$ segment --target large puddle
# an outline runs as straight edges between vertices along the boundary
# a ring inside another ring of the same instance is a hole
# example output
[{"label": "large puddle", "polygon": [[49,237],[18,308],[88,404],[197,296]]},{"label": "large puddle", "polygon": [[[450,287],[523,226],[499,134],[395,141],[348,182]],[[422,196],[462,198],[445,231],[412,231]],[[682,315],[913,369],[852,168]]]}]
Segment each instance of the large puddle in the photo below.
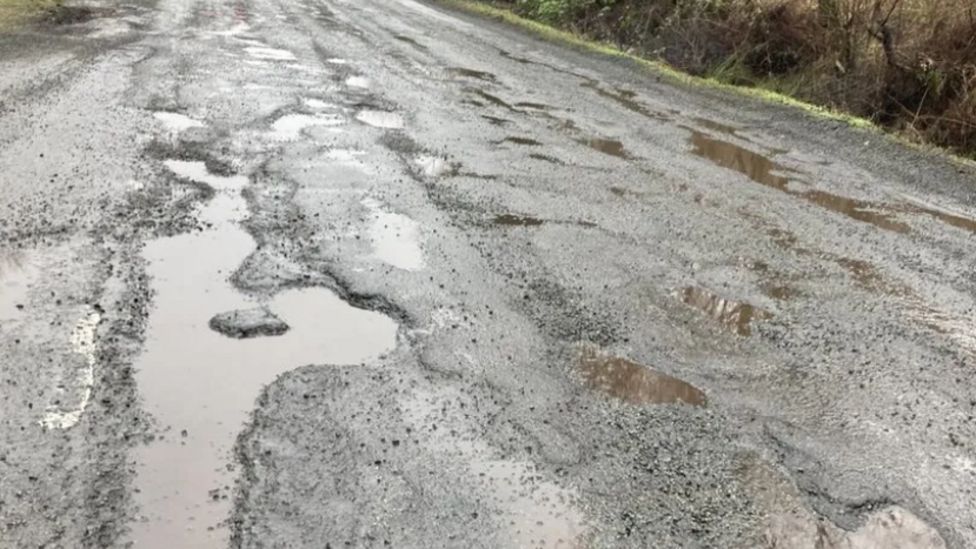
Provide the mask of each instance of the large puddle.
[{"label": "large puddle", "polygon": [[[134,451],[137,467],[135,498],[141,518],[132,527],[132,540],[137,548],[206,548],[227,546],[231,490],[234,481],[232,447],[263,385],[272,382],[278,374],[308,364],[354,364],[369,360],[395,347],[397,324],[384,315],[352,307],[325,288],[290,289],[261,304],[237,292],[227,280],[256,245],[239,224],[248,213],[241,191],[248,179],[242,176],[222,177],[208,173],[202,162],[169,161],[167,167],[181,177],[214,187],[218,192],[198,213],[205,230],[151,241],[143,251],[152,280],[154,306],[149,317],[145,350],[138,360],[136,377],[145,408],[157,421],[163,435]],[[282,336],[233,339],[211,330],[208,324],[213,317],[241,309],[263,306],[290,327]]]},{"label": "large puddle", "polygon": [[633,404],[669,404],[680,403],[698,406],[705,406],[706,400],[704,392],[684,381],[623,358],[603,354],[590,347],[584,347],[579,354],[579,370],[587,385],[614,398]]}]

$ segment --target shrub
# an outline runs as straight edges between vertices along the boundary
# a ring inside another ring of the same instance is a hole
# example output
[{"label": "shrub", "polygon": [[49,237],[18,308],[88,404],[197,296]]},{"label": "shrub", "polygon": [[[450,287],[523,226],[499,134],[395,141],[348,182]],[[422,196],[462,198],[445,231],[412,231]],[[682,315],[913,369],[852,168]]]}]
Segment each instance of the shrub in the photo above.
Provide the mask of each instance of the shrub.
[{"label": "shrub", "polygon": [[923,139],[976,155],[976,4],[971,0],[516,0],[507,4],[523,15],[567,28],[589,37],[661,59],[691,73],[709,75],[738,84],[757,85],[796,95],[803,99],[857,114]]}]

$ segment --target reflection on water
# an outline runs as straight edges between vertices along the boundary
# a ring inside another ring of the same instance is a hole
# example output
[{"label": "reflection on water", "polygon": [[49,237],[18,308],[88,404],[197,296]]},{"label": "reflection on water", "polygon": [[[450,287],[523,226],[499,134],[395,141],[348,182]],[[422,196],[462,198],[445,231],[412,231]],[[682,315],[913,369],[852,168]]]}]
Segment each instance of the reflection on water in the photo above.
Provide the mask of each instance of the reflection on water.
[{"label": "reflection on water", "polygon": [[580,351],[579,360],[579,370],[587,385],[614,398],[633,404],[666,404],[679,403],[702,406],[706,403],[705,393],[684,381],[623,358],[602,354],[595,349],[587,346]]},{"label": "reflection on water", "polygon": [[750,336],[752,332],[752,321],[757,320],[766,320],[772,318],[771,314],[746,303],[723,298],[705,289],[694,287],[688,287],[683,290],[681,295],[684,303],[704,312],[710,317],[740,336]]},{"label": "reflection on water", "polygon": [[585,138],[579,140],[579,143],[605,154],[624,159],[630,159],[631,156],[620,141],[616,140],[599,138]]},{"label": "reflection on water", "polygon": [[714,164],[743,174],[758,183],[804,200],[829,210],[859,221],[871,224],[883,229],[899,233],[910,232],[907,224],[894,220],[889,206],[847,198],[819,190],[797,190],[790,187],[790,178],[784,174],[792,171],[774,162],[768,157],[730,142],[713,138],[692,129],[690,140],[693,147],[693,153],[710,161]]}]

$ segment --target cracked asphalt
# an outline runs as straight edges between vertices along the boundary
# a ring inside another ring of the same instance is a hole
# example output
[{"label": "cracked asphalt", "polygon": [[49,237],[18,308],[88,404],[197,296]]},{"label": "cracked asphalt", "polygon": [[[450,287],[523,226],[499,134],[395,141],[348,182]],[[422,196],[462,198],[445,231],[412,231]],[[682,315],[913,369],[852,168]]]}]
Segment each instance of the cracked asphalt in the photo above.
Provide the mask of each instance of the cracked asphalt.
[{"label": "cracked asphalt", "polygon": [[0,547],[637,547],[842,549],[976,548],[976,328],[976,169],[969,164],[790,108],[710,88],[679,84],[622,60],[553,44],[496,22],[415,0],[160,0],[76,5],[67,16],[0,33]]}]

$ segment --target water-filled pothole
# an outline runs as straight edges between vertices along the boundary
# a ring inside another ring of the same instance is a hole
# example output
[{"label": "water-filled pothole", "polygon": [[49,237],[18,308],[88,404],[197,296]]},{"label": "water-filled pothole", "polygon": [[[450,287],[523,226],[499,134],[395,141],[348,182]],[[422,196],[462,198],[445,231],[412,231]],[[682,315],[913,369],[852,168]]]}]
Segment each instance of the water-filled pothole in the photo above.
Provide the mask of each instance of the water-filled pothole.
[{"label": "water-filled pothole", "polygon": [[304,129],[315,126],[338,126],[344,124],[345,120],[342,116],[333,114],[318,114],[312,115],[295,113],[283,115],[272,123],[269,138],[274,141],[293,141],[298,139]]},{"label": "water-filled pothole", "polygon": [[414,159],[414,164],[426,177],[435,178],[457,175],[460,170],[460,165],[456,163],[451,162],[444,158],[437,156],[427,154],[423,154]]},{"label": "water-filled pothole", "polygon": [[584,138],[577,141],[580,143],[604,154],[624,159],[630,159],[631,155],[620,141],[616,140],[600,138]]},{"label": "water-filled pothole", "polygon": [[252,57],[259,60],[282,61],[293,61],[297,59],[295,55],[291,51],[269,47],[252,46],[244,48],[245,52]]},{"label": "water-filled pothole", "polygon": [[387,129],[398,129],[402,128],[404,124],[402,118],[399,114],[391,112],[374,110],[363,110],[356,114],[356,119],[365,124],[375,127]]},{"label": "water-filled pothole", "polygon": [[387,211],[376,201],[372,199],[366,199],[361,203],[371,212],[372,222],[369,228],[369,236],[374,256],[387,264],[402,270],[415,271],[425,268],[424,254],[420,244],[420,228],[418,223],[409,217],[398,213]]},{"label": "water-filled pothole", "polygon": [[736,171],[745,175],[755,182],[799,198],[826,209],[859,221],[871,224],[883,229],[899,233],[906,233],[910,230],[907,225],[895,219],[886,205],[857,200],[814,189],[800,190],[790,186],[791,178],[785,174],[793,171],[776,163],[766,156],[727,141],[716,139],[687,127],[691,134],[690,141],[695,155],[705,158],[718,166]]},{"label": "water-filled pothole", "polygon": [[582,348],[579,355],[578,369],[587,385],[614,398],[633,404],[665,404],[680,403],[701,406],[705,405],[706,399],[704,392],[690,384],[675,377],[655,371],[648,367],[620,357],[605,355],[590,346]]},{"label": "water-filled pothole", "polygon": [[[208,173],[203,163],[171,161],[166,165],[179,176],[212,186],[218,191],[198,214],[207,230],[147,242],[144,253],[154,292],[154,305],[149,317],[144,351],[138,360],[136,378],[145,408],[157,421],[164,433],[151,443],[136,449],[135,498],[141,518],[131,527],[134,546],[154,548],[227,546],[229,532],[223,522],[230,512],[229,494],[233,481],[231,448],[261,388],[281,373],[306,364],[356,364],[372,359],[394,347],[398,325],[389,317],[350,306],[326,288],[293,289],[278,294],[267,303],[255,302],[236,291],[227,280],[256,245],[239,224],[248,212],[241,190],[248,180],[242,176],[222,177]],[[216,315],[263,305],[291,328],[284,335],[237,340],[211,330],[207,323]]]},{"label": "water-filled pothole", "polygon": [[533,147],[542,146],[542,143],[534,139],[526,137],[516,136],[507,136],[501,140],[495,142],[495,144],[512,143],[518,145],[525,146],[529,146]]},{"label": "water-filled pothole", "polygon": [[453,75],[482,80],[488,82],[496,82],[496,76],[489,72],[459,67],[447,68],[448,73]]},{"label": "water-filled pothole", "polygon": [[503,226],[539,226],[545,223],[543,220],[533,217],[514,214],[501,214],[496,216],[492,221],[493,224]]},{"label": "water-filled pothole", "polygon": [[368,78],[361,76],[350,76],[345,80],[345,84],[350,87],[353,87],[363,89],[367,89],[371,87],[371,82]]},{"label": "water-filled pothole", "polygon": [[166,111],[158,111],[153,113],[154,118],[161,122],[166,129],[172,133],[177,133],[192,128],[201,128],[207,126],[202,122],[194,119],[185,115],[179,113]]},{"label": "water-filled pothole", "polygon": [[752,332],[752,323],[756,320],[767,320],[772,318],[772,314],[745,303],[723,298],[705,289],[696,287],[687,287],[681,293],[681,297],[684,303],[702,311],[710,317],[740,336],[750,336]]}]

